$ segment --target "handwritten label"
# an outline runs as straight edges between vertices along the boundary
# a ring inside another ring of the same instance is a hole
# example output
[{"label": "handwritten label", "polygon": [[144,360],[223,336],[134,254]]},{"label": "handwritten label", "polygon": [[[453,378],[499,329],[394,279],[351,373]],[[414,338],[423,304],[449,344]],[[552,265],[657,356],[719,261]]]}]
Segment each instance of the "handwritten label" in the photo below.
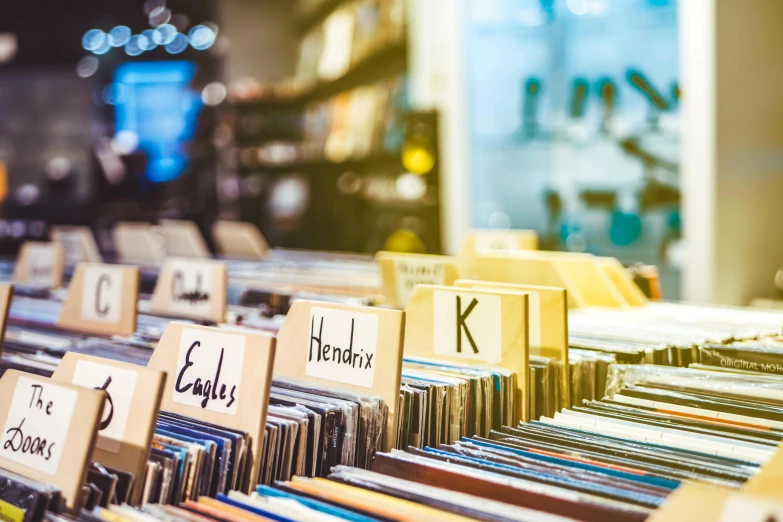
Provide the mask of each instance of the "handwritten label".
[{"label": "handwritten label", "polygon": [[27,258],[28,262],[27,271],[28,276],[26,282],[29,286],[38,287],[53,287],[57,285],[55,281],[55,267],[56,257],[55,250],[51,244],[28,244],[27,249]]},{"label": "handwritten label", "polygon": [[[137,374],[133,371],[83,360],[76,362],[72,383],[79,386],[96,389],[106,389],[107,397],[102,414],[96,446],[116,454],[121,450],[121,443],[124,439],[129,417],[133,395],[136,386]],[[104,387],[108,380],[108,387]]]},{"label": "handwritten label", "polygon": [[443,263],[420,260],[409,260],[397,259],[394,265],[396,285],[397,299],[399,305],[404,306],[408,301],[416,285],[422,284],[445,285],[445,267]]},{"label": "handwritten label", "polygon": [[103,266],[90,266],[85,269],[81,305],[81,317],[86,320],[110,323],[116,323],[120,322],[121,302],[123,283],[123,273],[120,269]]},{"label": "handwritten label", "polygon": [[56,474],[77,400],[77,391],[21,376],[17,382],[0,442],[0,456],[41,472],[51,475]]},{"label": "handwritten label", "polygon": [[173,265],[171,285],[171,302],[173,311],[197,314],[209,314],[212,308],[213,274],[212,269],[209,264],[204,264],[185,262],[178,262]]},{"label": "handwritten label", "polygon": [[372,314],[317,307],[312,307],[310,313],[310,331],[305,374],[310,376],[369,388],[373,386],[375,371],[375,359],[378,337],[378,317]]},{"label": "handwritten label", "polygon": [[476,251],[509,250],[519,250],[520,248],[518,239],[515,235],[498,232],[483,232],[475,234],[475,247]]},{"label": "handwritten label", "polygon": [[23,522],[25,515],[25,510],[11,504],[0,499],[0,522]]},{"label": "handwritten label", "polygon": [[501,362],[502,357],[501,334],[501,297],[496,295],[478,294],[467,292],[435,291],[433,295],[434,339],[434,350],[436,354],[495,363]]},{"label": "handwritten label", "polygon": [[778,522],[783,521],[783,504],[768,500],[750,497],[740,494],[733,494],[725,502],[721,515],[720,522],[734,522],[738,521],[749,522]]},{"label": "handwritten label", "polygon": [[175,382],[173,400],[178,403],[233,415],[237,410],[237,400],[239,396],[245,347],[245,336],[220,332],[191,329],[183,329],[181,334]]}]

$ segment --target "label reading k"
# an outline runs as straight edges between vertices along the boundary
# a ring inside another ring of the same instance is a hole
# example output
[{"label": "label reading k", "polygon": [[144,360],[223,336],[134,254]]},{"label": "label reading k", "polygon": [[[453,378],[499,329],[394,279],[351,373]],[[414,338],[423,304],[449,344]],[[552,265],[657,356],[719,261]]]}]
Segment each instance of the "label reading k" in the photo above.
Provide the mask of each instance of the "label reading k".
[{"label": "label reading k", "polygon": [[462,353],[462,331],[465,334],[473,350],[474,354],[478,354],[479,351],[473,338],[465,322],[470,313],[471,313],[478,303],[477,299],[473,298],[463,314],[461,304],[461,298],[458,294],[456,297],[456,325],[457,329],[456,336],[456,349],[457,353]]}]

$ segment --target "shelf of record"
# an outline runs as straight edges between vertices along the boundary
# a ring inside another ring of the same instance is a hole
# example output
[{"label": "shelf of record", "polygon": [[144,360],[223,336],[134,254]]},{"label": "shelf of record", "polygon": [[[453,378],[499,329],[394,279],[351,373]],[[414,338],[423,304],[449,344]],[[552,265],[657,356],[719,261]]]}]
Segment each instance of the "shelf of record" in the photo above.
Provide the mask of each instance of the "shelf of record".
[{"label": "shelf of record", "polygon": [[780,520],[783,515],[783,340],[783,312],[647,301],[618,261],[589,255],[537,251],[536,235],[525,231],[472,231],[459,257],[381,252],[375,257],[271,249],[251,224],[219,222],[211,232],[220,253],[211,256],[194,224],[171,221],[155,225],[119,224],[114,233],[118,257],[104,260],[87,228],[53,229],[52,242],[23,244],[17,259],[3,265],[0,304],[3,336],[0,367],[0,515],[2,522],[92,522],[421,521],[607,521]]}]

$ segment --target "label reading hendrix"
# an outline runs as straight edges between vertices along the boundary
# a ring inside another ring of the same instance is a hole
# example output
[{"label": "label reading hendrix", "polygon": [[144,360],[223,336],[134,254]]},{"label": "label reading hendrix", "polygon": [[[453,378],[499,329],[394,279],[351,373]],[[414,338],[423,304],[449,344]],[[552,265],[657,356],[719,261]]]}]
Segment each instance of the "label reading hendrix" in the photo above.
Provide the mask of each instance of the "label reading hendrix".
[{"label": "label reading hendrix", "polygon": [[[95,389],[105,389],[107,394],[99,428],[99,433],[96,445],[104,450],[116,453],[120,451],[128,423],[133,395],[136,386],[137,374],[133,371],[79,359],[76,364],[72,381],[74,385]],[[104,388],[108,380],[109,385]]]},{"label": "label reading hendrix", "polygon": [[173,266],[171,285],[171,304],[173,311],[197,314],[209,314],[212,308],[213,274],[212,267],[208,264],[193,262],[175,262]]},{"label": "label reading hendrix", "polygon": [[306,375],[343,383],[357,385],[369,388],[373,386],[375,369],[375,360],[378,330],[378,316],[371,314],[328,308],[312,307],[310,314],[310,326],[309,345],[306,354]]},{"label": "label reading hendrix", "polygon": [[81,317],[86,320],[110,323],[116,323],[120,322],[121,302],[123,283],[123,271],[116,268],[104,266],[89,266],[85,268],[81,305]]},{"label": "label reading hendrix", "polygon": [[168,378],[175,378],[173,401],[179,403],[232,415],[237,412],[237,400],[239,396],[245,347],[245,336],[220,332],[184,328],[181,334],[176,374]]},{"label": "label reading hendrix", "polygon": [[443,262],[438,262],[419,260],[409,260],[399,259],[394,262],[395,273],[397,300],[400,305],[407,303],[416,285],[422,284],[445,285],[445,268]]},{"label": "label reading hendrix", "polygon": [[17,382],[4,428],[0,440],[0,456],[52,476],[56,474],[77,400],[77,391],[21,376]]},{"label": "label reading hendrix", "polygon": [[469,292],[435,291],[433,295],[434,339],[434,350],[436,354],[495,363],[501,362],[502,357],[501,334],[501,297],[496,295],[474,294]]}]

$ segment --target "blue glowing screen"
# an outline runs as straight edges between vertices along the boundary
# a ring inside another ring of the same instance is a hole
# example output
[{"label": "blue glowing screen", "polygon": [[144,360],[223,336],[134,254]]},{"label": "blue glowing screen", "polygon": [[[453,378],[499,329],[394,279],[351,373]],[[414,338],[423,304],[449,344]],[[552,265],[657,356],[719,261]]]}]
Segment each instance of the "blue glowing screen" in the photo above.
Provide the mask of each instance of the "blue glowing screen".
[{"label": "blue glowing screen", "polygon": [[183,174],[188,162],[186,143],[193,138],[198,115],[203,106],[200,95],[188,86],[195,73],[197,65],[188,61],[162,61],[157,62],[136,62],[123,64],[116,69],[114,77],[114,88],[122,92],[115,101],[115,132],[129,131],[138,135],[138,146],[148,157],[146,176],[151,182],[168,182]]}]

